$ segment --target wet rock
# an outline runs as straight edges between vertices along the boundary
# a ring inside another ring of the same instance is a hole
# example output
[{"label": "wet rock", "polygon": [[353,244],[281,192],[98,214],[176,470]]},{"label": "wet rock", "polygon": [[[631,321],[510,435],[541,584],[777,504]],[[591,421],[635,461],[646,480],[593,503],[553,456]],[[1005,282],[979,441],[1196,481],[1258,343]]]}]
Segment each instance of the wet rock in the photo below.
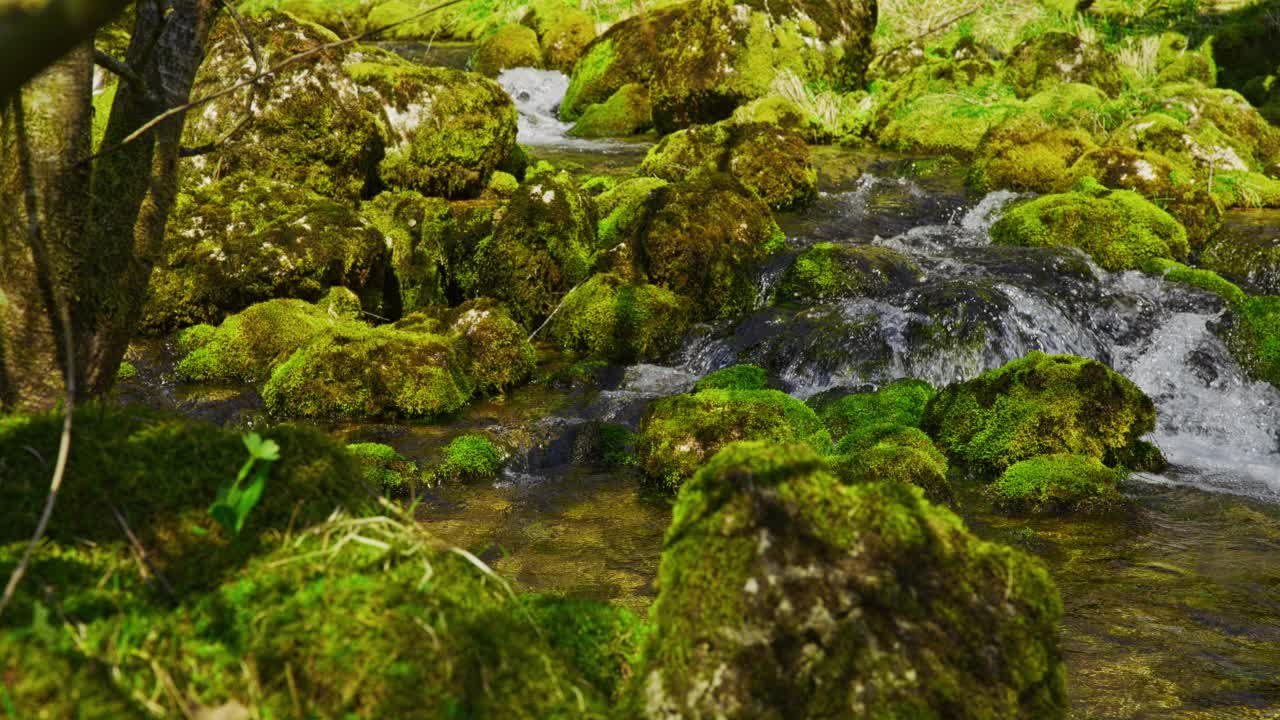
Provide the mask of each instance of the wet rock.
[{"label": "wet rock", "polygon": [[707,126],[695,126],[668,135],[650,150],[641,165],[640,172],[670,181],[679,181],[698,169],[727,172],[776,210],[793,209],[809,204],[817,194],[817,177],[808,148],[803,139],[791,131],[771,125],[756,123],[742,125],[727,121]]},{"label": "wet rock", "polygon": [[[193,148],[220,143],[215,151],[183,161],[183,186],[191,190],[242,170],[303,187],[326,197],[348,201],[361,197],[377,185],[378,167],[388,140],[384,133],[377,96],[363,91],[342,66],[353,51],[339,46],[284,67],[267,81],[250,85],[208,103],[186,117],[182,145]],[[237,22],[217,23],[192,91],[192,97],[208,95],[251,78],[257,69],[249,56]],[[321,26],[299,21],[286,14],[268,13],[256,18],[245,18],[244,27],[255,38],[267,66],[339,39]],[[240,129],[241,122],[251,117],[252,121]]]},{"label": "wet rock", "polygon": [[447,68],[418,66],[377,48],[361,47],[347,58],[343,68],[354,80],[380,102],[390,134],[386,156],[379,166],[382,183],[393,189],[415,190],[425,195],[453,198],[475,197],[485,189],[493,172],[502,167],[515,152],[517,113],[511,98],[495,83],[479,75]]},{"label": "wet rock", "polygon": [[638,83],[628,83],[620,88],[604,102],[591,105],[583,113],[578,121],[569,132],[571,136],[589,138],[630,136],[644,132],[652,128],[652,109],[648,88]]},{"label": "wet rock", "polygon": [[1120,465],[1137,468],[1133,461],[1147,453],[1138,440],[1156,427],[1154,403],[1136,385],[1098,361],[1073,356],[1035,352],[969,381],[948,386],[929,402],[921,425],[950,457],[963,461],[981,473],[1000,473],[1014,463],[1041,455],[1060,453],[1086,455],[1111,466]]},{"label": "wet rock", "polygon": [[922,277],[922,271],[909,258],[891,249],[875,246],[818,243],[800,253],[783,274],[776,287],[776,298],[780,301],[799,301],[820,302],[825,300],[880,296],[901,292],[915,283]]},{"label": "wet rock", "polygon": [[1233,228],[1219,236],[1206,250],[1201,259],[1202,265],[1236,282],[1250,292],[1268,295],[1280,295],[1280,233],[1247,226],[1237,229]]},{"label": "wet rock", "polygon": [[1106,270],[1139,269],[1149,258],[1186,259],[1190,251],[1185,228],[1169,214],[1132,191],[1108,189],[1087,176],[1076,183],[1070,193],[1043,196],[1011,208],[991,229],[992,242],[999,244],[1044,247],[1067,245],[1081,248]]},{"label": "wet rock", "polygon": [[255,303],[275,298],[291,298],[316,301],[335,285],[355,290],[365,308],[378,313],[383,304],[389,255],[382,237],[346,204],[323,197],[305,188],[246,171],[182,194],[169,221],[160,260],[154,272],[142,325],[146,331],[155,332],[200,323],[214,323]]},{"label": "wet rock", "polygon": [[740,442],[723,450],[682,490],[664,546],[652,634],[633,700],[645,717],[730,718],[906,716],[969,718],[996,716],[1061,717],[1065,711],[1065,673],[1055,635],[1062,607],[1045,567],[1021,552],[973,538],[954,515],[923,500],[918,489],[892,482],[843,486],[814,452],[803,446]]}]

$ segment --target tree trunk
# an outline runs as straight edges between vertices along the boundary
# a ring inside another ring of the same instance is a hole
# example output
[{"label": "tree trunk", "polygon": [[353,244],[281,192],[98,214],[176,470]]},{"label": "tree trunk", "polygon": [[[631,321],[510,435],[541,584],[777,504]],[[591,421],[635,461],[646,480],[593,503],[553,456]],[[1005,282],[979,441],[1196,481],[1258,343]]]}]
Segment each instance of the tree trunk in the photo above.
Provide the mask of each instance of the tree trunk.
[{"label": "tree trunk", "polygon": [[89,47],[80,47],[30,84],[4,111],[0,188],[6,198],[27,198],[23,203],[10,203],[0,221],[0,346],[0,407],[38,407],[52,403],[59,395],[61,358],[62,316],[70,316],[78,394],[92,397],[109,391],[145,301],[146,289],[178,186],[177,171],[183,115],[174,115],[123,148],[111,149],[157,115],[187,102],[218,5],[217,0],[140,0],[126,62],[141,82],[120,81],[101,148],[107,152],[90,163],[83,160],[90,156],[92,53]]}]

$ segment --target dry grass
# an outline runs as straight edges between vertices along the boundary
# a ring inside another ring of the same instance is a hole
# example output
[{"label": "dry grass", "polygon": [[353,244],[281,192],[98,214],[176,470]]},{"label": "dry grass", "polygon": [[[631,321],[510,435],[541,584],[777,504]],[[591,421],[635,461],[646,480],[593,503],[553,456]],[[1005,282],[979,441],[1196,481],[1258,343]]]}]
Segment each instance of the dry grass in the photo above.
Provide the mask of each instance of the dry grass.
[{"label": "dry grass", "polygon": [[1159,36],[1128,37],[1116,52],[1117,60],[1123,70],[1138,81],[1141,86],[1147,85],[1154,81],[1158,73],[1158,55],[1161,41]]},{"label": "dry grass", "polygon": [[960,25],[979,43],[988,44],[1008,52],[1021,38],[1022,29],[1033,25],[1059,21],[1056,13],[1037,0],[881,0],[877,40],[881,47],[889,47],[931,34],[940,34]]}]

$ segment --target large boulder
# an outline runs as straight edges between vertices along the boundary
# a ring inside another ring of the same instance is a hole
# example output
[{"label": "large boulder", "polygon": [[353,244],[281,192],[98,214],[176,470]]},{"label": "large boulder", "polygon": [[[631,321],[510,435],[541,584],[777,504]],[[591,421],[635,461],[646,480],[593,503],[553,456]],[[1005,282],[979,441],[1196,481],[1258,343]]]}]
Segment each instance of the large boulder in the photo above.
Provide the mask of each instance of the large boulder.
[{"label": "large boulder", "polygon": [[817,195],[817,176],[805,140],[792,130],[762,123],[737,124],[730,120],[711,125],[695,126],[668,135],[650,150],[641,165],[640,172],[670,181],[681,180],[697,168],[726,171],[759,196],[772,208],[780,210],[792,209],[809,204]]},{"label": "large boulder", "polygon": [[648,202],[650,213],[640,244],[649,281],[691,299],[697,316],[702,318],[729,317],[749,310],[755,304],[757,292],[752,276],[752,268],[783,247],[785,236],[775,222],[766,204],[729,174],[700,172],[685,181],[655,189]]},{"label": "large boulder", "polygon": [[485,40],[477,49],[470,62],[471,69],[487,77],[495,78],[504,70],[520,67],[542,67],[542,57],[538,34],[533,30],[520,24],[510,24],[502,27],[496,33]]},{"label": "large boulder", "polygon": [[316,301],[335,285],[350,288],[358,294],[366,308],[377,313],[382,307],[388,263],[388,250],[382,236],[345,203],[326,198],[302,187],[270,178],[266,174],[244,171],[181,195],[167,226],[161,257],[152,276],[143,323],[144,330],[156,332],[199,323],[214,323],[255,303],[280,297]]},{"label": "large boulder", "polygon": [[[183,161],[184,186],[192,189],[241,170],[279,181],[293,183],[331,198],[349,200],[358,198],[377,185],[378,165],[387,142],[377,96],[363,91],[342,66],[352,52],[344,46],[324,50],[284,67],[269,78],[216,99],[187,114],[183,136],[184,147],[214,146],[214,151]],[[192,91],[192,97],[209,95],[252,78],[257,68],[241,34],[240,25],[254,38],[266,67],[338,40],[336,35],[320,26],[298,20],[286,14],[270,13],[241,22],[217,22]]]},{"label": "large boulder", "polygon": [[547,328],[547,335],[565,350],[626,363],[655,359],[678,348],[688,323],[686,301],[668,290],[647,284],[631,283],[619,275],[610,273],[596,275],[570,292],[564,299],[559,311]]},{"label": "large boulder", "polygon": [[1019,551],[975,538],[955,515],[924,500],[919,489],[896,483],[842,484],[812,450],[803,446],[738,443],[721,450],[681,491],[665,540],[652,616],[655,624],[632,699],[640,716],[648,718],[732,719],[802,717],[944,718],[1063,717],[1066,704],[1065,669],[1056,638],[1063,605],[1044,565]]},{"label": "large boulder", "polygon": [[1068,171],[1081,156],[1097,147],[1097,141],[1084,128],[1094,127],[1096,118],[1100,118],[1106,98],[1100,91],[1089,85],[1067,84],[1052,87],[1029,98],[1019,110],[992,126],[978,144],[967,182],[977,190],[989,191],[1002,189],[1043,193],[1058,192],[1066,188]]},{"label": "large boulder", "polygon": [[[639,82],[650,86],[655,124],[662,132],[727,118],[738,105],[767,94],[776,77],[788,72],[804,80],[825,80],[837,86],[859,86],[870,58],[870,44],[877,14],[874,0],[843,4],[822,0],[784,0],[772,3],[756,0],[735,6],[730,0],[694,0],[620,22],[591,44],[578,61],[562,108],[565,118],[575,119],[591,104],[604,101],[626,83]],[[680,42],[663,42],[672,37],[680,38]]]},{"label": "large boulder", "polygon": [[494,82],[479,75],[448,68],[418,66],[377,48],[361,47],[346,59],[345,70],[358,84],[379,99],[389,132],[387,152],[379,167],[382,183],[394,189],[414,190],[426,195],[454,198],[475,196],[485,189],[493,172],[505,163],[515,150],[517,115],[512,99]]},{"label": "large boulder", "polygon": [[1091,85],[1113,97],[1123,89],[1124,78],[1119,68],[1119,63],[1100,46],[1082,41],[1077,35],[1055,31],[1036,36],[1022,42],[1012,50],[1006,62],[1005,77],[1020,97],[1029,97],[1056,84],[1079,83]]},{"label": "large boulder", "polygon": [[1097,361],[1069,355],[1048,355],[1035,350],[1024,357],[966,382],[950,385],[928,402],[921,425],[948,455],[983,473],[999,473],[1015,463],[1041,455],[1064,453],[1092,457],[1109,466],[1121,465],[1142,470],[1153,449],[1140,438],[1155,429],[1155,404],[1134,383]]},{"label": "large boulder", "polygon": [[1038,247],[1073,246],[1083,250],[1105,269],[1113,271],[1141,268],[1150,258],[1186,259],[1190,251],[1185,228],[1170,215],[1138,194],[1128,190],[1109,190],[1089,176],[1075,183],[1071,192],[1042,196],[1011,208],[991,229],[992,242],[999,244]]}]

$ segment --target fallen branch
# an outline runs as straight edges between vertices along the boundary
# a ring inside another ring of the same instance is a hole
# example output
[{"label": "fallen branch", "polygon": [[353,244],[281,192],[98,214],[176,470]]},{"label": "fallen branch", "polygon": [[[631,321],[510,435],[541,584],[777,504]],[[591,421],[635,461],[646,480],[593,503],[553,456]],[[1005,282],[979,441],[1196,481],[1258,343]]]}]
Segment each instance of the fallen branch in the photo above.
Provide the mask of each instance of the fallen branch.
[{"label": "fallen branch", "polygon": [[137,555],[159,582],[170,598],[177,600],[177,595],[174,589],[167,579],[151,559],[144,547],[128,525],[124,517],[114,504],[108,501],[107,505]]}]

